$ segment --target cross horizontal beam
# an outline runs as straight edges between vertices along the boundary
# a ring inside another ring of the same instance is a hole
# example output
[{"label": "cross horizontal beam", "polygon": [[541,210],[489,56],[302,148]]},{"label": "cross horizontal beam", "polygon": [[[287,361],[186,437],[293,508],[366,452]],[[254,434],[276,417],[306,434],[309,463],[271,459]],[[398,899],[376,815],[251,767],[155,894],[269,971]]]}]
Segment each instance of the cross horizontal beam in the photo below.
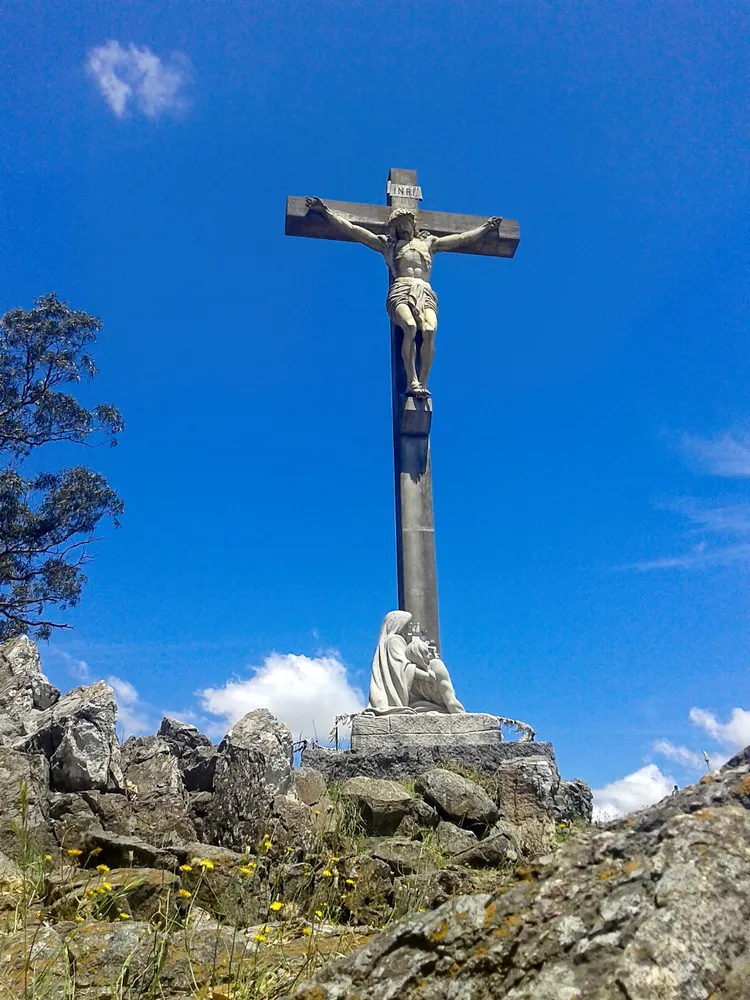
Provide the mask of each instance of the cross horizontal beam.
[{"label": "cross horizontal beam", "polygon": [[[286,235],[344,241],[351,241],[348,237],[330,225],[322,215],[308,211],[305,197],[290,196],[287,200],[285,228]],[[460,248],[454,252],[509,258],[513,257],[519,242],[519,225],[516,220],[503,219],[498,231],[491,231],[468,247]],[[393,209],[385,205],[373,205],[325,200],[331,209],[344,215],[352,222],[378,235],[385,235],[388,230],[388,219]],[[486,221],[485,217],[428,211],[420,209],[417,213],[419,227],[438,237],[460,233],[476,228]]]}]

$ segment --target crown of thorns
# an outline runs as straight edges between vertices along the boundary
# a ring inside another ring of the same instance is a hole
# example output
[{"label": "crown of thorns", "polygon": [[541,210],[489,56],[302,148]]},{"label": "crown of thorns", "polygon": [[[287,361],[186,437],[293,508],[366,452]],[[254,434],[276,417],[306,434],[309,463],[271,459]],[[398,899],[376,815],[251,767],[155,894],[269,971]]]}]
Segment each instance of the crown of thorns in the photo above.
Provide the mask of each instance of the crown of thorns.
[{"label": "crown of thorns", "polygon": [[409,217],[415,225],[416,226],[417,221],[415,213],[410,209],[406,208],[396,208],[391,214],[388,221],[388,225],[391,226],[400,218]]}]

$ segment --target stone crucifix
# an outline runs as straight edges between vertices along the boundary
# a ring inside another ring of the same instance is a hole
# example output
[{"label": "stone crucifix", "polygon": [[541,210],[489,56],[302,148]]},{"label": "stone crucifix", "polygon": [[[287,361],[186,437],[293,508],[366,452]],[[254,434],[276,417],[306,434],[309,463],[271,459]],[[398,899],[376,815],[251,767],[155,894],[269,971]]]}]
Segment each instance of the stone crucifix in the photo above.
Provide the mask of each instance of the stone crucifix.
[{"label": "stone crucifix", "polygon": [[477,217],[419,210],[422,193],[413,170],[390,169],[386,206],[327,201],[314,197],[288,197],[285,232],[290,235],[361,243],[383,255],[388,266],[390,285],[385,307],[391,321],[391,355],[399,608],[410,613],[434,646],[439,651],[439,630],[429,434],[433,414],[427,379],[432,365],[437,324],[437,298],[430,283],[434,254],[445,251],[512,258],[519,242],[518,224],[515,220]]}]

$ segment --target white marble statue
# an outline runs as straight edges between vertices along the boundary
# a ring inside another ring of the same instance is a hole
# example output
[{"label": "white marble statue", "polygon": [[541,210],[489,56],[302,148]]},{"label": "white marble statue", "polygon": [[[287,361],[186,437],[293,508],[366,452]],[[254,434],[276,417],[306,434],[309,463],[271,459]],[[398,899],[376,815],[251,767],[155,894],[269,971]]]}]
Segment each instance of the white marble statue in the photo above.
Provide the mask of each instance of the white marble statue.
[{"label": "white marble statue", "polygon": [[465,709],[457,699],[446,667],[433,646],[420,637],[411,637],[405,633],[413,615],[409,612],[399,610],[387,613],[382,626],[372,666],[368,704],[363,714],[373,715],[436,712],[447,714],[463,713]]},{"label": "white marble statue", "polygon": [[[351,239],[379,252],[385,257],[392,279],[386,303],[386,309],[391,321],[403,331],[402,357],[407,379],[407,394],[419,397],[430,396],[427,385],[434,354],[434,341],[437,328],[437,297],[429,282],[435,253],[467,247],[493,229],[497,230],[503,220],[499,217],[491,218],[477,228],[461,233],[438,237],[417,228],[416,213],[406,208],[397,208],[390,214],[388,235],[378,235],[354,223],[328,206],[318,197],[307,198],[307,209],[321,214]],[[422,334],[418,374],[416,336],[418,331]]]}]

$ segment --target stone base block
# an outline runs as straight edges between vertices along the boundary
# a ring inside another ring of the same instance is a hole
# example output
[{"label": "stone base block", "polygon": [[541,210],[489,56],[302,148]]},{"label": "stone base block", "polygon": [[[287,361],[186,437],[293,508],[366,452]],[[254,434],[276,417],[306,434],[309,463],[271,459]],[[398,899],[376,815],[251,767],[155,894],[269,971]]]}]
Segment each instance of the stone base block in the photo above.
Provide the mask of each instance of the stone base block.
[{"label": "stone base block", "polygon": [[367,752],[387,752],[412,747],[442,746],[448,749],[461,746],[488,747],[497,745],[503,740],[499,717],[484,713],[443,714],[431,712],[420,714],[398,714],[383,716],[357,715],[352,721],[351,750]]}]

